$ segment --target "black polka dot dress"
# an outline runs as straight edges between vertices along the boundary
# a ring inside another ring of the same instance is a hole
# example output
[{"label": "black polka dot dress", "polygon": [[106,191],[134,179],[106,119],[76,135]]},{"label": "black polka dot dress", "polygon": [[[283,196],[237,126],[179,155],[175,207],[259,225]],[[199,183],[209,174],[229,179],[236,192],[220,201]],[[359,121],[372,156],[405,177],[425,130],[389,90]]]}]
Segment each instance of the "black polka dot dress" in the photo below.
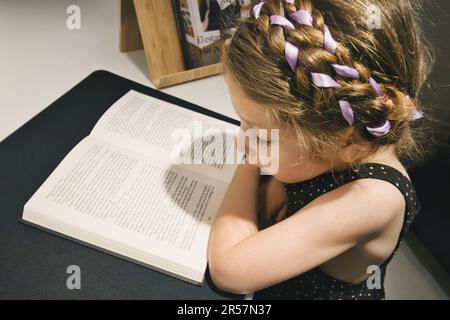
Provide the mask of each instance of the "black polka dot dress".
[{"label": "black polka dot dress", "polygon": [[416,195],[414,188],[408,178],[395,168],[377,163],[364,163],[356,170],[351,168],[332,172],[327,172],[312,179],[298,183],[285,184],[285,189],[288,196],[288,210],[286,218],[296,212],[319,196],[344,184],[359,179],[368,178],[381,179],[391,183],[399,189],[405,198],[406,205],[403,225],[395,248],[390,256],[380,265],[381,287],[377,289],[367,285],[366,279],[358,284],[351,284],[332,277],[322,272],[318,267],[291,279],[253,293],[253,300],[275,299],[322,300],[384,300],[385,296],[384,289],[384,280],[387,266],[395,254],[416,214],[420,211],[420,203]]}]

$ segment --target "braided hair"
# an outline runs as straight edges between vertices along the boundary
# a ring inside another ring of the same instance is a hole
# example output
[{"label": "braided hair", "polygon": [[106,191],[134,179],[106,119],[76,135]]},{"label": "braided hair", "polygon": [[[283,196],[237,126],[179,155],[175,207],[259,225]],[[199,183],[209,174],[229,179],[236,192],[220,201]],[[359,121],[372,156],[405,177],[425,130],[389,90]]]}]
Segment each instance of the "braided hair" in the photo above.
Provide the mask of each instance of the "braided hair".
[{"label": "braided hair", "polygon": [[[386,145],[395,145],[397,156],[412,158],[420,153],[419,136],[423,113],[418,102],[420,90],[427,78],[432,60],[432,55],[423,36],[416,16],[418,1],[360,0],[356,1],[336,0],[266,0],[253,2],[253,17],[242,20],[230,43],[224,49],[222,57],[225,73],[233,76],[248,96],[263,105],[271,116],[285,122],[295,128],[302,145],[312,159],[326,159],[327,154],[336,144],[341,132],[351,125],[354,129],[355,140],[365,140],[379,147]],[[380,11],[382,24],[380,29],[370,30],[368,24],[369,15],[368,8],[374,4]]]}]

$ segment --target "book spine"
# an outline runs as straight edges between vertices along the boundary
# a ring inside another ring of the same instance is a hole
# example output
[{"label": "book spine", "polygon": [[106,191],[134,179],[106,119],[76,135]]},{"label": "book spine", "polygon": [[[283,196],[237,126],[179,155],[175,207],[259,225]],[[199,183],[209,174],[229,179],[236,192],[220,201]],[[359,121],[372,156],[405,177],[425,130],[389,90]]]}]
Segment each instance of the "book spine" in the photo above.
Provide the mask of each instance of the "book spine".
[{"label": "book spine", "polygon": [[177,24],[177,29],[180,41],[182,41],[183,40],[183,36],[184,34],[181,19],[181,14],[179,8],[179,0],[172,0],[172,6],[175,18],[176,26]]},{"label": "book spine", "polygon": [[187,47],[186,36],[186,31],[184,27],[183,19],[180,8],[181,8],[180,1],[181,0],[172,0],[172,5],[176,23],[178,31],[179,39],[181,45],[184,63],[185,65],[185,69],[187,70],[192,68],[192,64],[190,58],[189,52]]},{"label": "book spine", "polygon": [[188,0],[189,5],[189,9],[192,19],[192,24],[194,36],[194,42],[197,47],[201,47],[199,44],[199,40],[198,42],[199,37],[202,33],[201,19],[199,9],[198,2],[197,0],[193,1],[192,0]]}]

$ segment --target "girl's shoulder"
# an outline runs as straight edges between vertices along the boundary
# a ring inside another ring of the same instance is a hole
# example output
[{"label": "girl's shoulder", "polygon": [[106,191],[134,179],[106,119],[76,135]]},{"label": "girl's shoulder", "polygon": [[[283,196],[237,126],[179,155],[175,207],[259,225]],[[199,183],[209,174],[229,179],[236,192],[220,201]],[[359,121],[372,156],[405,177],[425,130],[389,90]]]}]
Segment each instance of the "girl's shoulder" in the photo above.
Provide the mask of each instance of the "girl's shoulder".
[{"label": "girl's shoulder", "polygon": [[347,198],[347,206],[359,206],[361,213],[368,222],[373,225],[373,230],[381,232],[389,225],[395,221],[402,220],[406,207],[405,197],[402,191],[393,183],[387,180],[372,178],[363,178],[352,181],[340,188],[345,188],[344,192],[353,193],[353,196]]},{"label": "girl's shoulder", "polygon": [[286,184],[285,186],[288,196],[288,216],[319,206],[323,206],[325,201],[333,201],[333,212],[345,210],[353,211],[355,215],[355,222],[359,221],[366,225],[371,231],[383,230],[395,220],[400,222],[406,207],[416,204],[415,192],[410,179],[406,170],[401,164],[371,163],[363,163],[357,169],[349,168],[325,173],[310,180],[295,184]]}]

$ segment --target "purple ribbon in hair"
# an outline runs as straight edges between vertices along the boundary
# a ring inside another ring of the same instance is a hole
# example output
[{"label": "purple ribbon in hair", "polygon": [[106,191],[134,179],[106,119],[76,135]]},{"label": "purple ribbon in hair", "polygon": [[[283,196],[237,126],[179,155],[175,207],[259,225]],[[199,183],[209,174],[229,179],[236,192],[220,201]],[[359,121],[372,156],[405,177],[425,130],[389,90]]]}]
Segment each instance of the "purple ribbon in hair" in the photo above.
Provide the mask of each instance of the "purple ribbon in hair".
[{"label": "purple ribbon in hair", "polygon": [[[299,10],[297,11],[289,14],[288,16],[293,20],[299,24],[308,26],[313,27],[313,19],[309,12],[308,12],[304,10]],[[324,25],[324,39],[323,41],[324,49],[329,52],[335,55],[337,47],[337,43],[333,38],[331,34],[327,25]],[[288,2],[293,3],[293,0]]]},{"label": "purple ribbon in hair", "polygon": [[[294,45],[288,41],[286,41],[285,46],[285,56],[288,63],[293,71],[296,72],[296,70],[298,62],[298,56],[299,48]],[[288,20],[284,17],[279,15],[272,15],[271,14],[270,19],[271,24],[275,24],[290,29],[295,29],[294,25]]]},{"label": "purple ribbon in hair", "polygon": [[275,24],[280,26],[285,27],[289,29],[295,29],[294,25],[288,20],[283,16],[277,15],[272,15],[271,14],[270,19],[271,24]]},{"label": "purple ribbon in hair", "polygon": [[383,95],[382,89],[381,88],[377,82],[371,77],[370,76],[369,82],[372,88],[375,92],[378,97],[382,97]]},{"label": "purple ribbon in hair", "polygon": [[[385,122],[382,126],[374,128],[372,127],[366,127],[366,128],[372,135],[376,137],[380,137],[385,135],[390,131],[391,127],[391,123],[387,118]],[[372,88],[378,97],[382,97],[383,96],[383,92],[381,88],[377,82],[371,77],[370,76],[369,82]]]},{"label": "purple ribbon in hair", "polygon": [[359,79],[360,77],[359,73],[356,69],[346,66],[337,64],[333,64],[331,65],[337,74],[343,77],[346,77],[355,79]]},{"label": "purple ribbon in hair", "polygon": [[312,16],[306,11],[304,10],[298,10],[287,15],[293,20],[300,24],[305,25],[312,27],[313,27],[313,20]]},{"label": "purple ribbon in hair", "polygon": [[415,112],[411,118],[409,119],[412,121],[418,120],[419,119],[423,117],[424,117],[424,113],[423,112],[418,110],[419,111],[415,111]]},{"label": "purple ribbon in hair", "polygon": [[[311,72],[312,81],[317,87],[324,88],[337,88],[342,87],[339,83],[330,76],[325,74]],[[286,40],[285,49],[285,56],[288,63],[292,70],[296,72],[299,48]],[[291,19],[299,24],[313,27],[313,19],[309,12],[303,10],[299,10],[288,14]],[[360,79],[359,72],[354,68],[337,64],[331,64],[334,70],[339,76],[355,79]],[[337,49],[337,43],[333,38],[327,25],[324,25],[324,35],[323,45],[325,50],[334,55]],[[344,119],[352,126],[355,120],[351,103],[344,99],[339,101],[339,105]],[[365,127],[373,136],[378,137],[386,135],[391,128],[391,122],[387,119],[382,126],[374,128],[370,127]],[[271,24],[275,24],[288,29],[295,29],[294,25],[284,17],[279,15],[271,15],[270,20]],[[369,82],[372,89],[375,93],[377,97],[383,97],[383,92],[379,84],[370,76]],[[253,13],[257,20],[260,16],[260,12],[264,1],[254,6]],[[423,117],[422,111],[416,111],[410,120],[416,120]],[[294,0],[285,0],[289,3],[294,4]]]},{"label": "purple ribbon in hair", "polygon": [[[360,78],[359,72],[355,69],[347,66],[336,64],[331,64],[336,73],[341,76],[356,79]],[[340,108],[344,118],[350,125],[354,125],[354,115],[353,110],[350,103],[345,100],[339,101]],[[312,80],[315,85],[319,87],[327,88],[334,87],[329,85],[334,81],[329,75],[321,74],[312,74]],[[379,137],[383,136],[387,134],[391,128],[391,124],[389,120],[386,120],[382,126],[374,128],[372,127],[365,127],[373,136]],[[376,95],[379,97],[383,97],[383,92],[381,88],[377,82],[371,77],[369,80],[369,82]]]},{"label": "purple ribbon in hair", "polygon": [[354,115],[353,110],[350,103],[348,101],[344,100],[340,100],[339,103],[340,108],[344,118],[349,124],[351,127],[354,123]]},{"label": "purple ribbon in hair", "polygon": [[335,54],[336,53],[337,45],[336,41],[333,38],[331,34],[327,25],[324,25],[324,49],[329,52],[333,54]]},{"label": "purple ribbon in hair", "polygon": [[285,56],[288,63],[292,70],[295,72],[298,64],[298,54],[299,50],[298,47],[287,41],[286,40],[285,51]]},{"label": "purple ribbon in hair", "polygon": [[[311,73],[312,78],[312,82],[317,86],[323,88],[335,88],[342,87],[333,78],[325,74],[317,73]],[[339,105],[344,118],[349,124],[351,127],[354,123],[354,114],[351,103],[344,99],[339,101]],[[356,69],[341,65],[333,64],[332,66],[338,75],[351,78],[358,79],[360,78],[359,74]],[[376,137],[380,137],[386,135],[391,128],[391,124],[389,120],[386,120],[382,126],[374,128],[370,127],[365,127],[372,135]],[[382,96],[382,91],[380,87],[376,81],[372,78],[370,78],[370,82],[372,87],[378,96]]]},{"label": "purple ribbon in hair", "polygon": [[342,86],[333,79],[333,78],[328,75],[321,73],[317,73],[311,72],[312,81],[317,87],[326,88],[338,88]]},{"label": "purple ribbon in hair", "polygon": [[260,15],[261,8],[264,3],[264,1],[261,1],[259,4],[255,5],[253,9],[253,13],[255,17],[255,19],[257,19],[261,16]]}]

